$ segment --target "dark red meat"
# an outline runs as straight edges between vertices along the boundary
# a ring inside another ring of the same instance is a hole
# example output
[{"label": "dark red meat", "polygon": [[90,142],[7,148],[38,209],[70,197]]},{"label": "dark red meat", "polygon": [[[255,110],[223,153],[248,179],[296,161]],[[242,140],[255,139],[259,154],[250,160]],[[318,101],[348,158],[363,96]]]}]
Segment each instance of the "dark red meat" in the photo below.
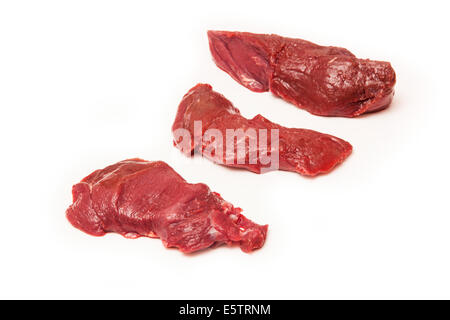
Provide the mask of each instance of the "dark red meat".
[{"label": "dark red meat", "polygon": [[175,247],[184,252],[189,253],[223,243],[238,243],[243,251],[248,252],[263,247],[268,227],[257,225],[240,214],[241,210],[222,199],[218,193],[211,192],[205,184],[189,184],[167,164],[161,161],[151,162],[138,159],[129,159],[94,172],[73,187],[73,204],[66,210],[66,216],[73,226],[91,235],[101,236],[108,232],[115,232],[130,238],[143,236],[161,239],[166,247]]},{"label": "dark red meat", "polygon": [[[259,115],[250,120],[243,117],[238,110],[222,95],[213,91],[211,86],[206,84],[198,84],[185,95],[180,104],[172,129],[174,136],[174,144],[185,153],[189,155],[195,151],[199,152],[214,161],[228,166],[244,168],[256,173],[261,173],[262,169],[267,168],[267,164],[262,164],[259,157],[257,163],[251,164],[249,160],[251,151],[249,139],[246,144],[245,154],[241,156],[237,153],[231,155],[223,150],[223,159],[219,159],[213,154],[206,152],[213,141],[209,139],[198,139],[198,134],[194,128],[194,121],[202,121],[202,130],[200,134],[204,137],[206,131],[212,129],[219,130],[225,138],[227,129],[244,129],[242,130],[254,129],[258,134],[257,140],[259,140],[259,129],[278,129],[279,135],[279,143],[276,149],[271,140],[271,134],[267,132],[268,146],[264,151],[259,143],[257,149],[257,154],[267,151],[278,153],[278,169],[297,172],[303,175],[312,176],[322,173],[326,173],[333,169],[336,165],[344,161],[352,151],[352,147],[348,142],[333,136],[306,129],[286,128],[274,123]],[[184,137],[174,133],[180,128],[189,132],[191,143],[186,151]],[[233,163],[226,162],[231,156],[233,159]],[[239,165],[238,158],[243,160]]]},{"label": "dark red meat", "polygon": [[217,66],[229,74],[237,81],[252,91],[259,92],[270,91],[274,94],[315,115],[353,117],[387,108],[391,102],[394,94],[395,73],[389,62],[384,62],[358,59],[350,52],[344,48],[320,46],[304,40],[288,38],[275,35],[256,34],[241,32],[209,31],[208,35],[211,52]]}]

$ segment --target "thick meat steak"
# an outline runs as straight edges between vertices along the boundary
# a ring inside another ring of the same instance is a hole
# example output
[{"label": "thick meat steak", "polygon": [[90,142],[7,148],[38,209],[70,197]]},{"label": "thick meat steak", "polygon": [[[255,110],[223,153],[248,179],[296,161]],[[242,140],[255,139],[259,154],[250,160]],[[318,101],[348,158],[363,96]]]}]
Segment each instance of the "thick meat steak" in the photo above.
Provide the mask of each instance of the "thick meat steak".
[{"label": "thick meat steak", "polygon": [[277,169],[296,172],[303,175],[312,176],[330,171],[337,165],[345,160],[352,151],[352,146],[347,142],[334,136],[310,130],[284,127],[270,121],[259,114],[251,119],[244,118],[231,102],[222,95],[212,90],[212,86],[205,84],[198,84],[185,95],[181,102],[172,128],[175,146],[189,156],[196,151],[200,153],[205,157],[217,163],[228,166],[242,168],[258,173]]},{"label": "thick meat steak", "polygon": [[73,226],[91,235],[101,236],[108,232],[115,232],[130,238],[143,236],[161,239],[165,247],[174,247],[185,253],[189,253],[224,243],[229,244],[238,243],[243,251],[248,252],[262,247],[266,238],[267,226],[262,226],[254,223],[243,216],[240,209],[222,199],[218,193],[213,192],[204,184],[189,184],[167,164],[161,161],[152,162],[139,159],[129,159],[94,172],[73,187],[73,204],[66,210],[66,216]]},{"label": "thick meat steak", "polygon": [[243,32],[208,31],[210,51],[217,66],[226,72],[242,85],[255,92],[261,92],[270,91],[275,95],[315,115],[329,116],[355,117],[362,114],[381,110],[387,108],[390,104],[394,95],[395,73],[389,62],[366,60],[356,58],[351,52],[343,48],[326,46],[320,46],[304,40],[287,38],[276,35],[255,34]]}]

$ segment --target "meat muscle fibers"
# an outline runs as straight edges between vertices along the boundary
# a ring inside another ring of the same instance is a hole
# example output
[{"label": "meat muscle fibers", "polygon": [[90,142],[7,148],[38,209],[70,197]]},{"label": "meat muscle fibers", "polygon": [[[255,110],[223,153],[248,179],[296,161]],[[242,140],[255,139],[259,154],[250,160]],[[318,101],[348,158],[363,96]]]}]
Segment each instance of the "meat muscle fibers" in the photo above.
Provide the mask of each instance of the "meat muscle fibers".
[{"label": "meat muscle fibers", "polygon": [[[172,129],[174,136],[174,145],[187,155],[191,155],[196,151],[213,161],[227,166],[243,168],[256,173],[278,169],[297,172],[303,175],[312,176],[322,173],[326,173],[345,160],[352,151],[352,147],[348,142],[333,136],[306,129],[287,128],[272,122],[260,115],[256,116],[252,119],[246,119],[240,113],[224,96],[212,90],[211,86],[207,84],[198,84],[189,91],[182,99]],[[227,141],[220,144],[220,140]]]},{"label": "meat muscle fibers", "polygon": [[242,32],[208,31],[210,51],[217,66],[226,72],[242,85],[255,92],[261,92],[270,91],[275,95],[313,114],[323,116],[332,116],[353,117],[387,108],[393,99],[396,78],[394,70],[388,62],[375,61],[359,59],[346,49],[337,47],[322,46],[300,39],[287,38],[276,35],[267,35]]},{"label": "meat muscle fibers", "polygon": [[174,247],[185,253],[193,252],[223,243],[229,244],[238,243],[243,251],[248,252],[263,247],[268,227],[257,225],[240,214],[241,210],[222,199],[218,193],[213,192],[204,184],[189,184],[167,164],[161,161],[152,162],[139,159],[128,159],[94,172],[73,187],[73,204],[66,210],[66,216],[73,226],[91,235],[101,236],[108,232],[115,232],[129,238],[136,238],[142,236],[161,239],[166,247]]}]

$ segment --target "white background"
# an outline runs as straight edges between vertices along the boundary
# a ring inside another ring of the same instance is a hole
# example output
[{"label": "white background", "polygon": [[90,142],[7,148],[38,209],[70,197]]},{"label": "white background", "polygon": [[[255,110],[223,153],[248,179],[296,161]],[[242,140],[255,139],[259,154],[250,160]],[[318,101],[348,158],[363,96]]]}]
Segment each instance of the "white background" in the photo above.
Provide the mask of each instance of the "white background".
[{"label": "white background", "polygon": [[[212,298],[234,299],[247,298],[450,298],[449,140],[449,73],[448,10],[441,1],[428,1],[423,5],[409,1],[326,1],[186,1],[175,3],[164,1],[79,1],[0,1],[0,105],[1,109],[0,238],[0,298],[138,298],[159,299]],[[72,227],[66,220],[65,211],[71,202],[71,186],[92,171],[131,157],[166,161],[190,182],[204,182],[233,204],[243,208],[246,216],[258,223],[269,223],[269,234],[264,248],[249,255],[236,248],[222,247],[192,255],[166,249],[159,240],[145,238],[130,240],[114,234],[99,238],[89,236]],[[309,40],[320,44],[346,47],[359,57],[390,61],[397,74],[396,96],[389,110],[355,119],[316,117],[268,94],[253,93],[241,86],[212,63],[205,34],[208,29],[272,33]],[[289,127],[309,128],[336,135],[352,143],[355,151],[345,163],[329,174],[312,179],[288,172],[273,172],[262,175],[221,167],[203,159],[187,160],[173,147],[170,128],[181,97],[198,82],[209,83],[228,98],[248,118],[260,113],[273,121]]]}]

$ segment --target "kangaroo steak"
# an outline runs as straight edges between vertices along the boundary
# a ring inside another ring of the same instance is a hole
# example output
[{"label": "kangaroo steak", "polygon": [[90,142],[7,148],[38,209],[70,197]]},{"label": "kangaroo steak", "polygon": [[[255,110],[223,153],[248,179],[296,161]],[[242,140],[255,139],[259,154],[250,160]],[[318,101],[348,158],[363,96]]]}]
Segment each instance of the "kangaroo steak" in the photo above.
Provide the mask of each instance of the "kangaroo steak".
[{"label": "kangaroo steak", "polygon": [[[205,84],[198,84],[185,95],[180,104],[172,129],[174,136],[174,145],[187,155],[190,155],[197,151],[207,158],[221,164],[233,167],[244,168],[256,173],[278,169],[297,172],[303,175],[312,176],[330,171],[338,164],[344,161],[352,151],[352,147],[348,142],[333,136],[306,129],[287,128],[272,122],[260,115],[256,116],[252,119],[246,119],[240,113],[224,96],[212,90],[212,86]],[[217,144],[217,139],[227,140],[227,143]],[[278,136],[272,136],[274,129],[278,132]],[[231,146],[226,145],[230,140],[235,143]],[[200,125],[201,129],[196,129],[196,122]],[[262,155],[269,157],[271,159],[264,159]]]},{"label": "kangaroo steak", "polygon": [[259,226],[241,215],[242,210],[223,200],[219,194],[211,191],[205,184],[189,184],[167,164],[161,161],[150,162],[139,159],[129,159],[94,172],[73,187],[73,204],[66,210],[66,216],[73,226],[91,235],[101,236],[108,232],[115,232],[130,238],[136,238],[142,236],[161,239],[165,247],[177,247],[181,252],[189,253],[224,243],[229,244],[238,243],[243,251],[248,252],[262,247],[266,239],[267,226]]},{"label": "kangaroo steak", "polygon": [[353,117],[387,108],[390,104],[394,95],[395,73],[390,63],[386,62],[358,59],[349,51],[343,48],[328,46],[320,46],[304,40],[287,38],[276,35],[255,34],[243,32],[208,31],[210,51],[217,66],[226,72],[242,85],[255,92],[261,92],[270,91],[275,95],[313,114],[323,116],[332,116]]}]

